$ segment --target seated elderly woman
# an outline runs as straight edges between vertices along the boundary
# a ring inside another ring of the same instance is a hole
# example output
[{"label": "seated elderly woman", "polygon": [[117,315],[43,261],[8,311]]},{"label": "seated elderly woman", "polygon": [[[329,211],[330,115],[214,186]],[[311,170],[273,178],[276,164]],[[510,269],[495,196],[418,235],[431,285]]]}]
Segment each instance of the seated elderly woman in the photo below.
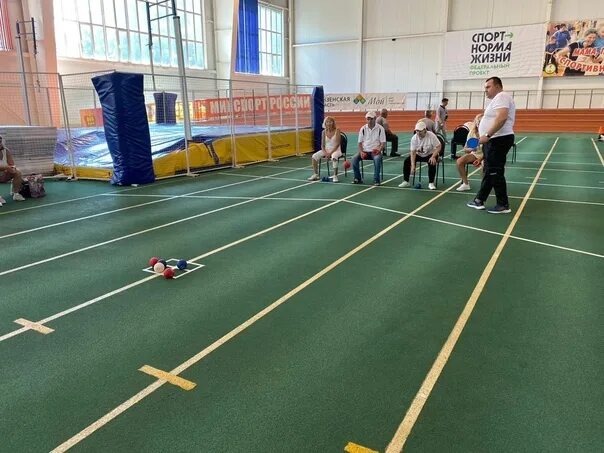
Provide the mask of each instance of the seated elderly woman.
[{"label": "seated elderly woman", "polygon": [[341,143],[341,135],[340,131],[336,126],[335,118],[328,116],[324,120],[324,129],[322,133],[321,144],[321,149],[313,154],[311,159],[313,170],[313,174],[307,179],[310,181],[315,181],[319,180],[319,172],[318,168],[320,159],[323,158],[330,159],[332,162],[334,173],[332,179],[333,182],[338,182],[338,158],[342,156]]},{"label": "seated elderly woman", "polygon": [[[0,183],[4,183],[12,181],[12,187],[11,192],[13,195],[13,200],[18,201],[23,201],[24,197],[19,192],[22,187],[23,181],[21,172],[16,167],[11,153],[4,145],[3,139],[0,135]],[[6,200],[0,196],[0,206],[6,203]]]},{"label": "seated elderly woman", "polygon": [[434,182],[436,174],[439,157],[442,147],[441,143],[438,139],[437,135],[427,129],[426,125],[423,121],[419,121],[415,126],[415,134],[411,140],[410,147],[410,154],[405,160],[403,166],[403,182],[398,186],[404,188],[410,186],[409,180],[410,174],[415,172],[416,166],[416,162],[428,162],[429,190],[436,190]]}]

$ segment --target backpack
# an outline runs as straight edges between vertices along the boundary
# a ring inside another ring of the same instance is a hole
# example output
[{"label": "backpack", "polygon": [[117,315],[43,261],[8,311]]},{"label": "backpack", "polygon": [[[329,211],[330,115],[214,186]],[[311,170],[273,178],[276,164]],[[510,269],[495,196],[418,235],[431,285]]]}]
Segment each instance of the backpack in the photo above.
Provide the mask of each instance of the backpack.
[{"label": "backpack", "polygon": [[44,182],[42,174],[32,174],[25,177],[24,180],[25,183],[22,191],[26,192],[29,191],[29,197],[25,194],[21,194],[26,198],[37,198],[44,197],[46,194],[44,186]]}]

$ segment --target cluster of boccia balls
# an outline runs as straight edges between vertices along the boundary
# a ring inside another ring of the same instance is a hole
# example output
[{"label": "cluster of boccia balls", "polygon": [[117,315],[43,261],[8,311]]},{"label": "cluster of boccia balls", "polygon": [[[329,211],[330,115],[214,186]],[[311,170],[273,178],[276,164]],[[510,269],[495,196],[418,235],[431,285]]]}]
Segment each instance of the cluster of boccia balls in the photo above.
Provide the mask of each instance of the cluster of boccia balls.
[{"label": "cluster of boccia balls", "polygon": [[[166,260],[157,257],[153,257],[149,260],[149,264],[155,273],[163,274],[164,278],[168,279],[172,279],[175,274],[174,268],[168,266]],[[177,261],[176,267],[180,270],[185,270],[187,267],[187,261],[185,260],[181,259]]]}]

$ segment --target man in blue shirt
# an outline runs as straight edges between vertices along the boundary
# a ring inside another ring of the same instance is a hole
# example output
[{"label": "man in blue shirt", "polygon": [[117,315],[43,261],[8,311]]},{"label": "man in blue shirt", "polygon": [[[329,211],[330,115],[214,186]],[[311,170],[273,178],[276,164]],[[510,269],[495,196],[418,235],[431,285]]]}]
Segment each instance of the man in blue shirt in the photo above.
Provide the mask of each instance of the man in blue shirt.
[{"label": "man in blue shirt", "polygon": [[558,29],[553,35],[556,39],[556,47],[559,49],[565,48],[569,43],[571,38],[570,33],[566,24],[559,24]]}]

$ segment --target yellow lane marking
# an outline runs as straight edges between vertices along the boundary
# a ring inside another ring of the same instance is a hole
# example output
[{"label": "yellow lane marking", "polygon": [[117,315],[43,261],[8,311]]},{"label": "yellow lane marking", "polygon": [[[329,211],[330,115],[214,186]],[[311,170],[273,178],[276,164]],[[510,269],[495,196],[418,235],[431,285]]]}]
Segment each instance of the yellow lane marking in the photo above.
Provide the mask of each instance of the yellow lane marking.
[{"label": "yellow lane marking", "polygon": [[410,434],[419,416],[454,348],[493,270],[525,206],[528,201],[533,190],[558,141],[557,137],[522,201],[515,215],[490,259],[454,327],[438,355],[390,443],[384,453],[402,452],[404,445]]},{"label": "yellow lane marking", "polygon": [[34,330],[42,334],[46,335],[51,333],[54,332],[54,329],[47,327],[42,324],[26,320],[27,319],[20,318],[14,321],[14,322],[29,329]]},{"label": "yellow lane marking", "polygon": [[174,374],[157,369],[148,365],[145,365],[138,370],[164,381],[165,381],[181,388],[187,391],[189,391],[196,387],[196,384],[192,382],[182,378]]},{"label": "yellow lane marking", "polygon": [[377,451],[361,446],[351,442],[349,442],[343,450],[349,453],[378,453]]},{"label": "yellow lane marking", "polygon": [[[411,212],[368,239],[286,294],[259,312],[171,371],[173,375],[178,375],[211,353],[284,303],[299,292],[366,247],[417,213],[455,188],[459,183],[459,181],[444,191],[439,193]],[[157,380],[73,436],[51,451],[51,453],[62,453],[79,443],[164,385],[166,381]],[[193,261],[197,261],[228,248],[311,214],[351,198],[375,189],[373,185],[335,202],[326,205],[251,235],[227,245],[190,259]],[[390,182],[400,176],[385,181]],[[470,176],[479,171],[477,168]]]}]

